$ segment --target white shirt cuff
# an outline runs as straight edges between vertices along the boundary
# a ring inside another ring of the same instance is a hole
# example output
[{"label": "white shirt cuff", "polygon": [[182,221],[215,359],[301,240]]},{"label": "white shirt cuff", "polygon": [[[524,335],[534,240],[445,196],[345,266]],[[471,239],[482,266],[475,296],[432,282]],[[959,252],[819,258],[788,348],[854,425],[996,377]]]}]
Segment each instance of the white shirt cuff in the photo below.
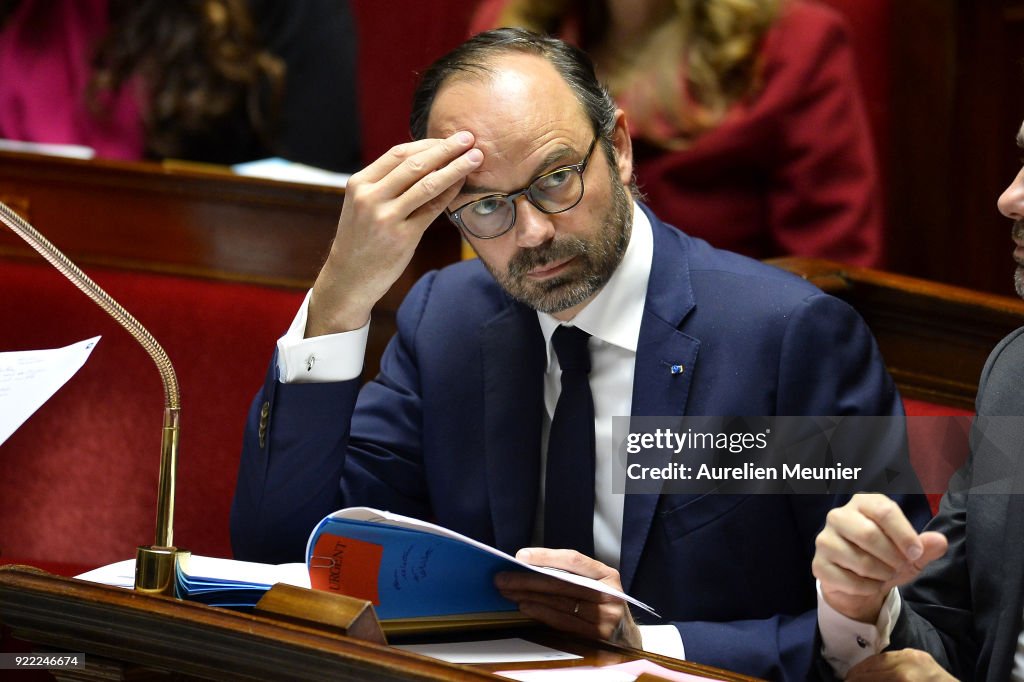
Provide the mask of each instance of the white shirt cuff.
[{"label": "white shirt cuff", "polygon": [[892,589],[883,604],[875,624],[863,623],[849,618],[832,608],[822,596],[819,580],[817,584],[818,612],[818,624],[822,639],[822,655],[840,679],[845,679],[850,668],[872,655],[879,653],[889,645],[891,634],[901,610],[901,600],[898,590]]},{"label": "white shirt cuff", "polygon": [[641,636],[643,651],[685,660],[685,651],[679,630],[674,625],[639,625]]},{"label": "white shirt cuff", "polygon": [[369,320],[363,327],[351,331],[308,338],[304,338],[311,290],[306,296],[290,327],[277,342],[278,356],[278,380],[283,383],[321,383],[346,381],[358,378],[362,372],[368,336]]}]

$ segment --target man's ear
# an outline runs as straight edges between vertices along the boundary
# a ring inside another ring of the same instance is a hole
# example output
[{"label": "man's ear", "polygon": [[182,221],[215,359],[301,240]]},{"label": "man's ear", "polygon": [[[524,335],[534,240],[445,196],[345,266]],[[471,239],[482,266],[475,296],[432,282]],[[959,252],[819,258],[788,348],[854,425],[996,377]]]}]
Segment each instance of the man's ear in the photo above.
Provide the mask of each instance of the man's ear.
[{"label": "man's ear", "polygon": [[615,112],[615,124],[612,137],[613,145],[619,178],[625,187],[630,187],[633,179],[633,162],[632,145],[625,112],[618,108]]}]

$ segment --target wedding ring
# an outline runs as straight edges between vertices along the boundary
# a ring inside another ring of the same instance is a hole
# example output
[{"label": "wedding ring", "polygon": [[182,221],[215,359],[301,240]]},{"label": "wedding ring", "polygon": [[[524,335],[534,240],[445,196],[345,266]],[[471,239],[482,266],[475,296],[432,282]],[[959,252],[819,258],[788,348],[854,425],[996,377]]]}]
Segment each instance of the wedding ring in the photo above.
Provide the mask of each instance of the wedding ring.
[{"label": "wedding ring", "polygon": [[572,615],[577,616],[578,616],[580,610],[581,602],[577,600],[574,607],[572,611]]}]

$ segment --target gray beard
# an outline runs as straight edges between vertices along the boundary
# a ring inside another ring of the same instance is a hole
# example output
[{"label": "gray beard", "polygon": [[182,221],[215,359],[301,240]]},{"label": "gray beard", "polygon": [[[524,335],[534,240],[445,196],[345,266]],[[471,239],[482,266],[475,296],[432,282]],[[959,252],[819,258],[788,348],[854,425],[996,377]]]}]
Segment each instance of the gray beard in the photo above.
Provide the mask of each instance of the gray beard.
[{"label": "gray beard", "polygon": [[[631,230],[631,201],[618,177],[612,171],[612,205],[594,239],[585,239],[574,236],[555,238],[547,244],[518,252],[510,261],[506,273],[498,273],[484,260],[484,265],[507,293],[515,299],[538,311],[553,314],[579,305],[598,292],[609,280],[621,261],[629,241]],[[531,283],[526,278],[527,273],[536,267],[576,256],[581,262],[582,272],[578,267],[572,272],[537,283]]]}]

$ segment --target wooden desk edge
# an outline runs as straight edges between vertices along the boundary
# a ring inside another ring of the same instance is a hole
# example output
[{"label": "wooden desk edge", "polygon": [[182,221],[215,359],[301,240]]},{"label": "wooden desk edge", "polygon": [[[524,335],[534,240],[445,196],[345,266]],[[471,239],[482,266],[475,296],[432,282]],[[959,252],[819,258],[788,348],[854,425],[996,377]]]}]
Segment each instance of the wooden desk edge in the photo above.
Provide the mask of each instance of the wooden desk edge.
[{"label": "wooden desk edge", "polygon": [[[515,665],[478,667],[455,665],[388,647],[351,639],[324,630],[249,614],[61,577],[28,566],[0,565],[0,622],[10,627],[16,636],[34,644],[60,648],[152,668],[175,670],[200,677],[254,679],[283,675],[289,679],[323,679],[325,675],[336,675],[335,679],[372,679],[465,680],[495,679],[490,670],[511,668]],[[551,633],[555,646],[584,647],[619,655],[627,660],[643,657],[672,669],[734,682],[749,682],[755,678],[600,642],[586,642],[557,633]]]}]

